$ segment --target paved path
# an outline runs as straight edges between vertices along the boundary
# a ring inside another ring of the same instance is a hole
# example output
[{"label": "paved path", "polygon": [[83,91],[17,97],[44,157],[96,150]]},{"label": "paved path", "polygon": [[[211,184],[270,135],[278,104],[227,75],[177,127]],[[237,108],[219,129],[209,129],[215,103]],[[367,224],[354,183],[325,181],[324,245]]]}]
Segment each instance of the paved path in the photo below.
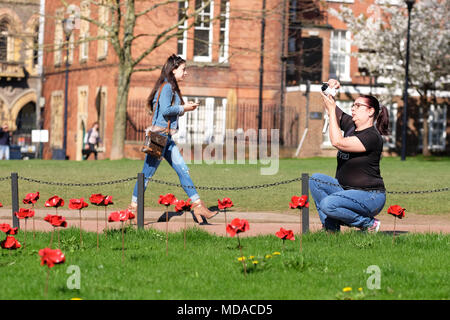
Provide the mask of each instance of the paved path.
[{"label": "paved path", "polygon": [[[262,212],[227,212],[227,222],[230,223],[232,219],[237,217],[249,220],[250,230],[242,236],[252,236],[264,234],[274,234],[282,227],[286,229],[292,229],[294,233],[298,233],[300,229],[300,218],[299,211],[286,213]],[[396,231],[411,232],[435,232],[450,233],[450,215],[421,215],[409,213],[403,220],[397,220],[396,227]],[[198,225],[193,219],[192,215],[189,212],[186,217],[187,227],[191,227],[195,225],[211,233],[219,235],[225,235],[225,215],[221,213],[209,220],[209,224]],[[144,224],[146,228],[153,228],[164,231],[166,227],[164,211],[146,210]],[[96,210],[82,210],[82,229],[95,232],[97,229]],[[35,230],[51,231],[52,227],[42,219],[48,214],[55,214],[55,209],[36,209]],[[174,232],[182,230],[184,227],[185,216],[174,212],[169,212],[169,230]],[[65,216],[69,226],[79,227],[79,214],[77,210],[63,210],[59,209],[57,214]],[[376,217],[381,220],[381,226],[380,231],[388,232],[393,230],[394,222],[394,218],[386,213],[382,213]],[[2,208],[0,211],[0,223],[8,223],[12,226],[11,209]],[[313,211],[310,215],[310,230],[313,232],[321,229],[320,221]],[[99,214],[99,230],[102,231],[105,227],[104,210],[100,207]],[[113,228],[118,228],[120,223],[108,223],[106,227]],[[32,229],[32,219],[27,222],[28,231]],[[20,227],[24,228],[24,223],[22,219]],[[349,230],[343,226],[342,231]],[[114,210],[110,209],[108,214]]]}]

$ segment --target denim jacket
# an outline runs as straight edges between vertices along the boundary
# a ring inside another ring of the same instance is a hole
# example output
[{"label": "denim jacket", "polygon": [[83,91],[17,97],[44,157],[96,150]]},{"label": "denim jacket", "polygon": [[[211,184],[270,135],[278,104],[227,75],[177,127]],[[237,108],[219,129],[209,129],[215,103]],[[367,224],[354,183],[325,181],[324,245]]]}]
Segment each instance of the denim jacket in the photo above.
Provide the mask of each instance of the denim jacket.
[{"label": "denim jacket", "polygon": [[[184,107],[180,104],[181,100],[177,93],[172,92],[172,87],[170,83],[166,82],[161,92],[158,104],[157,106],[156,103],[158,96],[159,91],[158,90],[153,100],[153,107],[154,105],[152,126],[154,127],[167,128],[168,120],[171,120],[170,128],[172,132],[178,130],[178,117],[184,114]],[[174,103],[172,106],[172,98],[175,93]]]}]

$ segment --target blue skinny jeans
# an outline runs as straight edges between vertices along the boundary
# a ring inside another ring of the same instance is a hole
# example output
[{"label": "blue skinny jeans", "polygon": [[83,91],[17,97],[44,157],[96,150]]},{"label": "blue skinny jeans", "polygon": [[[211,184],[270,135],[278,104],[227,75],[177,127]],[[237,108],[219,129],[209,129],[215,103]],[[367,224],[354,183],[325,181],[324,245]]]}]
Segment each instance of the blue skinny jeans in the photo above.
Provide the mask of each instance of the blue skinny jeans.
[{"label": "blue skinny jeans", "polygon": [[[191,199],[192,203],[200,198],[196,190],[192,180],[189,173],[189,169],[186,164],[178,148],[173,140],[171,136],[169,136],[168,142],[164,151],[163,156],[176,172],[180,180],[180,184],[183,185],[183,188],[187,195]],[[144,191],[146,190],[150,179],[155,173],[161,161],[147,154],[145,159],[144,164],[142,171],[144,174]],[[137,202],[138,188],[136,181],[132,197],[132,202]]]},{"label": "blue skinny jeans", "polygon": [[326,175],[316,173],[311,176],[309,183],[309,187],[324,229],[332,231],[340,231],[340,225],[345,225],[359,228],[364,230],[373,225],[375,216],[383,209],[386,199],[385,191],[368,191],[352,189],[350,190],[344,190],[336,179]]}]

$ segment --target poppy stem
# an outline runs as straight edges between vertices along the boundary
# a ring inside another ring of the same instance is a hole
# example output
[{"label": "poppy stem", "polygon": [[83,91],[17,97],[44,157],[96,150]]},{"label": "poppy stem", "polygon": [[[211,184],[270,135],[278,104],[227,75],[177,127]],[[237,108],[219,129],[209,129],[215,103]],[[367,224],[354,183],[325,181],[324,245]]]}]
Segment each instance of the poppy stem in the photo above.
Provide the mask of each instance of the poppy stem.
[{"label": "poppy stem", "polygon": [[48,288],[49,276],[50,272],[50,268],[47,268],[47,272],[46,281],[45,289],[44,294],[45,292],[45,296],[47,299]]},{"label": "poppy stem", "polygon": [[396,232],[396,223],[397,217],[394,217],[394,227],[393,236],[393,240],[392,244],[394,245],[395,238]]},{"label": "poppy stem", "polygon": [[108,230],[107,223],[107,209],[105,205],[104,215],[105,217],[105,237],[107,237],[107,228]]},{"label": "poppy stem", "polygon": [[58,227],[57,231],[58,241],[58,249],[60,249],[60,230]]},{"label": "poppy stem", "polygon": [[[33,239],[35,239],[35,225],[34,214],[32,218],[33,226]],[[34,204],[32,204],[32,210],[34,210]]]},{"label": "poppy stem", "polygon": [[303,235],[302,230],[302,216],[303,208],[301,208],[300,217],[300,237],[299,235],[300,241],[300,253],[302,253],[302,233]]},{"label": "poppy stem", "polygon": [[[224,208],[224,212],[225,222],[225,226],[227,226],[227,221],[226,208]],[[226,237],[228,237],[228,233],[226,232],[225,231]]]},{"label": "poppy stem", "polygon": [[285,248],[285,239],[282,239],[283,243],[282,241],[283,245],[282,250],[283,252]]},{"label": "poppy stem", "polygon": [[51,234],[51,237],[49,247],[52,248],[53,235],[54,235],[55,228],[54,226]]},{"label": "poppy stem", "polygon": [[240,239],[238,234],[237,233],[238,245],[240,250],[242,263],[243,263],[244,275],[245,277],[246,275],[246,266],[245,257],[243,256],[242,247],[240,244]]},{"label": "poppy stem", "polygon": [[79,210],[79,216],[80,226],[79,224],[80,232],[80,245],[81,247],[83,243],[82,242],[82,223],[81,214],[81,210]]},{"label": "poppy stem", "polygon": [[25,249],[26,248],[26,244],[27,228],[27,218],[25,218],[25,224],[24,239],[24,244],[23,248]]},{"label": "poppy stem", "polygon": [[186,237],[187,221],[187,215],[185,211],[184,214],[185,212],[184,216],[185,220],[184,218],[184,249],[186,249]]},{"label": "poppy stem", "polygon": [[167,206],[166,213],[166,256],[168,256],[168,208]]},{"label": "poppy stem", "polygon": [[98,208],[97,206],[96,213],[96,223],[97,239],[97,251],[99,248],[99,225],[98,212]]},{"label": "poppy stem", "polygon": [[122,229],[122,262],[124,259],[124,223],[125,222],[121,221]]}]

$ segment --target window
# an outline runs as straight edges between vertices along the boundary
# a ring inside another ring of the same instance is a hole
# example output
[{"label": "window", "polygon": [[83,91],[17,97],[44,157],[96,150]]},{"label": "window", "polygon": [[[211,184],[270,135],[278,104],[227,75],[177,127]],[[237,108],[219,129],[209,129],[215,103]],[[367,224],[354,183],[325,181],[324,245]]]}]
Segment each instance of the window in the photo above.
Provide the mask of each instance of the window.
[{"label": "window", "polygon": [[286,68],[286,82],[288,86],[299,85],[300,76],[299,71],[300,67],[300,63],[301,40],[302,26],[300,18],[298,17],[301,6],[296,2],[298,1],[291,0],[289,6],[289,17],[288,32]]},{"label": "window", "polygon": [[[89,51],[89,27],[90,23],[87,21],[83,19],[81,19],[80,24],[80,54],[79,56],[80,62],[84,62],[88,59]],[[90,13],[89,2],[85,1],[81,3],[81,16],[84,17],[89,17]]]},{"label": "window", "polygon": [[39,57],[39,24],[36,24],[34,28],[33,40],[32,49],[32,65],[34,69],[36,69],[38,65]]},{"label": "window", "polygon": [[[336,101],[337,106],[344,112],[350,115],[351,113],[351,108],[353,104],[353,101],[349,100],[340,100]],[[325,133],[323,133],[323,137],[322,148],[327,148],[332,147],[331,142],[329,138],[329,134],[328,127]],[[328,117],[324,110],[324,119]]]},{"label": "window", "polygon": [[50,104],[51,110],[50,133],[51,137],[50,138],[50,147],[57,149],[62,148],[63,144],[63,105],[64,107],[63,92],[61,91],[53,91],[51,95],[51,100]]},{"label": "window", "polygon": [[[445,151],[446,145],[446,134],[447,112],[447,105],[431,105],[430,107],[428,119],[428,149],[432,151]],[[420,121],[421,127],[419,133],[419,144],[418,146],[420,150],[423,148],[423,121],[424,121],[422,116],[420,116]],[[420,108],[420,114],[423,115],[423,110],[424,109]]]},{"label": "window", "polygon": [[229,21],[230,1],[226,0],[221,0],[220,5],[220,23],[219,46],[219,62],[228,62],[229,39]]},{"label": "window", "polygon": [[[177,45],[177,54],[186,60],[187,44],[187,33],[188,23],[187,19],[186,19],[183,24],[181,24],[178,28],[179,36],[178,34]],[[179,22],[187,16],[188,5],[188,1],[181,1],[183,2],[179,2],[178,19]]]},{"label": "window", "polygon": [[389,116],[389,129],[390,133],[387,137],[386,135],[387,140],[385,142],[385,146],[391,149],[395,149],[396,147],[396,136],[397,138],[396,132],[397,122],[398,108],[398,104],[396,103],[391,104],[393,105],[385,106],[388,108]]},{"label": "window", "polygon": [[195,6],[196,10],[204,7],[202,11],[201,10],[196,18],[194,26],[194,61],[208,62],[212,62],[212,44],[213,34],[212,21],[214,2],[213,0],[206,6],[207,1],[203,0],[195,0]]},{"label": "window", "polygon": [[183,144],[206,144],[210,143],[223,144],[226,131],[225,123],[226,119],[226,109],[227,99],[223,98],[207,97],[185,97],[185,100],[194,101],[200,103],[199,107],[194,111],[185,113],[182,117],[179,118],[179,133],[174,137],[177,142]]},{"label": "window", "polygon": [[329,78],[338,79],[342,81],[351,81],[350,74],[350,49],[351,41],[350,36],[351,36],[349,31],[345,31],[333,30],[331,34],[330,43],[330,63]]},{"label": "window", "polygon": [[9,25],[8,21],[5,19],[0,22],[0,61],[7,61],[8,59],[8,37]]},{"label": "window", "polygon": [[[103,27],[98,27],[98,31],[97,31],[99,39],[98,41],[97,54],[97,59],[100,60],[104,59],[107,57],[108,49],[108,31]],[[108,25],[109,19],[109,15],[108,8],[106,2],[104,0],[99,3],[98,17],[100,24],[107,25]]]},{"label": "window", "polygon": [[59,67],[62,63],[62,54],[64,37],[63,24],[63,9],[58,9],[55,14],[56,17],[55,22],[54,44],[54,65]]}]

